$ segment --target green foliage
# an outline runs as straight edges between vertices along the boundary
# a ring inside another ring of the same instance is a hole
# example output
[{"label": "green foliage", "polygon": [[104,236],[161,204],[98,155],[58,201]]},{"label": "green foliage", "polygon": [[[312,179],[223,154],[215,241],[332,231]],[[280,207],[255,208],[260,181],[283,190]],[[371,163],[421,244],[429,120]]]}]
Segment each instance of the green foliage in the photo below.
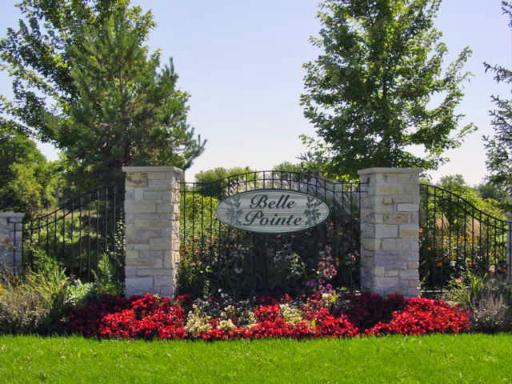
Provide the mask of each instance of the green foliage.
[{"label": "green foliage", "polygon": [[[491,97],[495,105],[495,109],[490,112],[492,119],[491,123],[494,129],[494,134],[490,137],[485,137],[487,153],[487,167],[490,173],[490,180],[505,189],[509,194],[512,194],[512,97],[507,99],[496,95]],[[494,79],[499,83],[504,83],[510,87],[512,83],[512,69],[497,65],[492,65],[484,63],[486,71],[490,71],[494,73]],[[502,1],[502,11],[509,19],[509,27],[512,28],[512,3],[509,1]]]},{"label": "green foliage", "polygon": [[303,173],[308,171],[307,165],[304,163],[295,163],[287,162],[287,161],[276,165],[272,168],[274,171],[287,172]]},{"label": "green foliage", "polygon": [[7,125],[0,125],[0,169],[0,210],[11,210],[25,212],[29,215],[55,205],[55,193],[58,178],[55,174],[56,164],[48,162],[37,148],[34,142],[21,132]]},{"label": "green foliage", "polygon": [[456,278],[449,282],[447,291],[443,295],[444,299],[450,302],[454,302],[465,307],[470,307],[473,303],[481,298],[485,287],[485,282],[486,278],[477,275],[467,271],[463,276]]},{"label": "green foliage", "polygon": [[489,181],[487,181],[477,186],[477,190],[481,197],[485,199],[489,199],[492,201],[496,201],[500,208],[504,212],[512,212],[512,196],[501,186]]},{"label": "green foliage", "polygon": [[196,183],[202,183],[197,185],[198,191],[204,195],[218,198],[222,198],[224,190],[229,183],[246,182],[253,182],[257,177],[253,174],[254,170],[253,170],[247,166],[245,167],[240,167],[226,168],[220,167],[199,172],[195,176]]},{"label": "green foliage", "polygon": [[[94,279],[94,291],[96,294],[100,294],[121,295],[123,292],[123,285],[120,278],[118,270],[113,264],[111,257],[105,253],[100,259],[98,263],[98,272],[93,271]],[[89,289],[84,287],[83,289],[85,290]]]},{"label": "green foliage", "polygon": [[79,280],[74,280],[69,277],[65,269],[54,259],[38,251],[33,269],[29,270],[19,277],[13,275],[6,271],[0,271],[0,334],[51,334],[64,332],[63,324],[70,310],[74,307],[82,304],[86,301],[103,294],[114,295],[122,295],[122,288],[115,271],[108,256],[104,255],[100,260],[94,282],[83,283]]},{"label": "green foliage", "polygon": [[[358,169],[376,166],[399,167],[419,167],[425,169],[436,169],[444,160],[442,155],[445,150],[457,147],[464,135],[473,129],[472,124],[459,127],[462,116],[454,112],[463,96],[461,85],[468,75],[461,71],[471,52],[467,48],[443,71],[447,47],[440,40],[441,34],[434,25],[441,0],[351,0],[323,0],[319,16],[322,26],[319,37],[311,40],[322,52],[315,61],[306,64],[305,91],[301,99],[307,119],[315,126],[319,140],[302,137],[309,150],[303,157],[307,161],[323,167],[322,172],[329,175],[349,175],[356,178]],[[424,156],[417,156],[410,150],[414,147],[422,149]],[[433,100],[439,100],[438,105],[432,106]]]},{"label": "green foliage", "polygon": [[140,7],[131,7],[128,0],[58,0],[49,2],[40,0],[24,0],[18,5],[22,15],[18,30],[10,29],[0,44],[0,56],[4,66],[13,79],[14,100],[2,99],[3,109],[11,118],[11,123],[36,134],[41,140],[53,142],[75,163],[68,171],[68,176],[82,189],[122,179],[122,165],[173,165],[183,168],[189,167],[194,159],[203,151],[204,143],[187,123],[188,95],[176,87],[178,78],[172,63],[161,68],[159,52],[150,53],[146,43],[150,31],[155,25],[150,12],[143,13]]},{"label": "green foliage", "polygon": [[503,331],[508,331],[512,329],[512,285],[504,281],[484,276],[478,276],[469,272],[460,277],[450,282],[448,289],[444,295],[444,299],[457,303],[470,310],[473,326],[476,331],[493,333]]},{"label": "green foliage", "polygon": [[56,331],[68,308],[67,298],[70,280],[54,261],[48,258],[40,257],[35,270],[28,272],[22,279],[8,285],[0,298],[0,333],[39,333],[48,334]]},{"label": "green foliage", "polygon": [[23,289],[22,285],[9,290],[0,296],[0,334],[31,334],[36,333],[43,328],[49,315],[49,310],[45,305],[44,301],[40,294],[31,290],[29,291]]},{"label": "green foliage", "polygon": [[462,175],[455,175],[451,176],[446,176],[441,178],[437,185],[463,198],[468,201],[477,208],[495,217],[506,220],[506,218],[501,207],[501,203],[492,197],[484,197],[478,188],[473,188],[467,184]]}]

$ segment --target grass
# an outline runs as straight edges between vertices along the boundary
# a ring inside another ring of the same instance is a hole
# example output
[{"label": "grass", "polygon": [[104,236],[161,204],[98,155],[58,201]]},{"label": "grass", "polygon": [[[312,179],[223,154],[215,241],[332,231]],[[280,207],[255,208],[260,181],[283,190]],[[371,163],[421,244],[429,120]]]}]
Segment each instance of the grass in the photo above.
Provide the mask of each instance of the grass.
[{"label": "grass", "polygon": [[397,337],[338,339],[321,339],[304,341],[284,340],[237,341],[207,343],[184,341],[98,341],[72,337],[68,338],[10,337],[0,337],[0,383],[146,383],[344,383],[512,383],[512,334],[495,335],[440,335],[420,337]]}]

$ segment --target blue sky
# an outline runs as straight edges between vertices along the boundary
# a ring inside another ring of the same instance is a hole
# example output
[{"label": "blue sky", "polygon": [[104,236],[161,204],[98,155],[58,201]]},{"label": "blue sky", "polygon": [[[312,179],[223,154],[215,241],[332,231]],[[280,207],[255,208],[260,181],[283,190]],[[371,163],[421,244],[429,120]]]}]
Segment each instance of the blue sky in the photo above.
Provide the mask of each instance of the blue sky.
[{"label": "blue sky", "polygon": [[[188,172],[188,180],[198,171],[214,167],[249,166],[258,169],[267,169],[283,161],[294,161],[304,149],[298,138],[300,134],[314,135],[314,129],[304,117],[298,100],[303,88],[303,63],[314,58],[317,53],[308,40],[309,36],[317,34],[320,28],[316,15],[318,4],[316,0],[136,0],[132,2],[153,11],[158,26],[150,36],[149,44],[154,49],[161,49],[163,62],[172,56],[180,79],[179,86],[191,94],[189,121],[208,142],[206,151]],[[480,129],[471,135],[459,149],[449,152],[450,162],[432,175],[436,179],[443,175],[461,173],[472,185],[480,182],[485,175],[485,155],[482,136],[492,132],[489,125],[490,94],[505,94],[509,92],[494,82],[491,75],[484,72],[483,61],[512,66],[512,35],[507,26],[508,21],[501,13],[499,0],[444,0],[436,26],[444,33],[443,40],[448,44],[450,60],[467,45],[474,50],[466,68],[474,75],[465,86],[466,96],[458,111],[466,115],[465,121],[475,123]],[[0,30],[4,31],[15,23],[18,13],[14,6],[15,1],[3,0],[0,16]],[[0,75],[0,92],[10,95],[10,83],[5,75]],[[42,149],[48,158],[55,158],[56,151],[46,144]]]}]

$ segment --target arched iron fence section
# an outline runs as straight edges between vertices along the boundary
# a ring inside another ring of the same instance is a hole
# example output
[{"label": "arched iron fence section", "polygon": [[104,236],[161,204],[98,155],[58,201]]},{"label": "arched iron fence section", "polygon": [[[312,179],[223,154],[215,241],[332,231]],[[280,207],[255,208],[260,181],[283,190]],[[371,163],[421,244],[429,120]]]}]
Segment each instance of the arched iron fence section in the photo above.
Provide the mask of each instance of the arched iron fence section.
[{"label": "arched iron fence section", "polygon": [[67,274],[87,281],[91,280],[98,271],[100,260],[105,257],[116,270],[116,273],[123,274],[124,254],[124,186],[114,185],[99,188],[85,193],[63,202],[53,211],[24,222],[23,227],[23,239],[22,262],[25,267],[32,267],[37,261],[38,257],[45,256],[55,260],[66,269]]},{"label": "arched iron fence section", "polygon": [[421,184],[420,189],[421,198],[420,213],[420,277],[423,290],[441,290],[446,287],[450,280],[461,276],[465,273],[469,272],[482,276],[507,276],[507,266],[509,257],[511,228],[507,221],[493,216],[477,208],[467,200],[445,189],[433,185]]},{"label": "arched iron fence section", "polygon": [[[360,187],[359,183],[346,183],[339,181],[331,181],[318,176],[292,172],[276,171],[258,171],[230,177],[212,182],[194,183],[182,183],[180,216],[181,272],[180,285],[190,291],[221,289],[242,294],[290,292],[295,287],[302,287],[315,278],[322,280],[321,271],[329,262],[337,266],[336,276],[324,281],[330,284],[355,289],[359,288],[360,225],[359,221]],[[217,219],[215,212],[220,200],[237,193],[263,189],[267,190],[278,189],[312,194],[327,203],[330,208],[329,218],[323,223],[313,228],[299,232],[280,234],[264,234],[244,231],[226,225]],[[211,286],[204,287],[204,281]],[[185,276],[190,281],[182,281]],[[198,279],[189,276],[199,275]]]}]

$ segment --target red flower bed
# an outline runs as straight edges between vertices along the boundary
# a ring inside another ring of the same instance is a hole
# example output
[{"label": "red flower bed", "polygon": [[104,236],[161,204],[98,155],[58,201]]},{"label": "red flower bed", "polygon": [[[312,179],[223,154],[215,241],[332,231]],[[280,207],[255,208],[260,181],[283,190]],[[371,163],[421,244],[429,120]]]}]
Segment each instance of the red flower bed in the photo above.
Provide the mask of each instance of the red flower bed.
[{"label": "red flower bed", "polygon": [[412,298],[407,301],[404,311],[394,311],[391,321],[387,323],[380,322],[370,329],[366,331],[367,334],[374,335],[396,334],[413,335],[421,335],[431,333],[458,333],[469,330],[471,326],[469,315],[466,311],[449,305],[443,301],[420,298]]},{"label": "red flower bed", "polygon": [[180,297],[174,300],[148,295],[140,297],[124,298],[106,296],[73,311],[69,318],[68,329],[73,333],[79,333],[85,336],[104,338],[182,339],[187,338],[208,340],[249,339],[284,337],[297,339],[315,337],[352,337],[360,334],[375,335],[396,334],[417,335],[436,332],[447,333],[456,333],[470,330],[469,314],[442,301],[416,298],[405,300],[401,296],[393,295],[384,298],[374,294],[315,295],[299,300],[286,296],[280,300],[267,298],[250,303],[224,302],[220,299],[193,302],[187,297]]},{"label": "red flower bed", "polygon": [[132,299],[130,308],[117,312],[104,315],[98,329],[98,336],[106,338],[143,338],[148,339],[156,337],[171,339],[183,339],[186,335],[186,331],[183,326],[185,318],[185,310],[178,304],[174,304],[167,298],[160,298],[147,294],[140,298]]}]

